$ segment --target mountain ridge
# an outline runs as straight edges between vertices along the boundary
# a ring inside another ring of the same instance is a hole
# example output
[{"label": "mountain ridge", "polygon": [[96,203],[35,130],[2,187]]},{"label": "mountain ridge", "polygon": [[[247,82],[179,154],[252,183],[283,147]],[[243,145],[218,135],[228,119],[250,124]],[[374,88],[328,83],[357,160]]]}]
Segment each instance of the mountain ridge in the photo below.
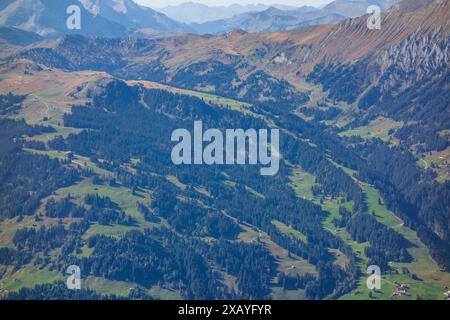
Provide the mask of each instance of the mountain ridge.
[{"label": "mountain ridge", "polygon": [[191,31],[188,26],[172,20],[164,15],[149,8],[137,5],[133,0],[76,0],[80,8],[81,18],[81,30],[68,30],[66,26],[66,19],[70,16],[65,12],[69,6],[75,4],[71,0],[63,0],[55,2],[47,0],[18,0],[14,2],[5,2],[0,11],[0,23],[5,24],[38,34],[45,37],[54,38],[66,34],[80,34],[88,36],[125,37],[138,29],[154,29],[160,32],[172,32]]},{"label": "mountain ridge", "polygon": [[[210,21],[230,18],[236,15],[251,12],[263,11],[269,8],[269,5],[255,4],[257,5],[247,5],[233,4],[226,6],[209,6],[194,2],[186,2],[175,6],[173,5],[162,8],[154,9],[165,14],[175,20],[181,21],[185,23],[202,23]],[[278,5],[277,8],[287,10],[292,10],[296,7]],[[315,8],[311,7],[309,8],[313,9]]]},{"label": "mountain ridge", "polygon": [[378,5],[383,12],[398,1],[396,0],[337,0],[332,2],[320,9],[308,7],[307,6],[289,10],[283,10],[276,7],[272,6],[263,11],[257,12],[250,12],[234,16],[230,18],[207,22],[201,24],[197,23],[191,24],[192,28],[198,33],[203,34],[218,34],[230,31],[233,29],[242,29],[249,32],[267,32],[284,31],[304,27],[309,25],[324,24],[333,24],[346,19],[360,16],[365,14],[367,9],[371,5]]},{"label": "mountain ridge", "polygon": [[[168,36],[178,33],[219,34],[228,32],[234,29],[240,29],[251,32],[270,32],[296,29],[310,25],[335,23],[349,17],[354,17],[364,14],[368,4],[378,4],[383,10],[397,0],[360,0],[356,1],[344,0],[337,0],[320,9],[305,6],[297,8],[282,6],[265,6],[263,11],[247,12],[235,15],[226,19],[214,20],[202,23],[193,23],[189,24],[176,21],[157,11],[137,4],[132,0],[77,0],[81,10],[81,30],[68,30],[66,26],[66,20],[68,16],[65,11],[68,6],[72,4],[69,0],[61,0],[56,3],[48,0],[19,0],[14,2],[8,1],[4,2],[0,12],[0,23],[9,25],[39,34],[44,37],[55,38],[64,34],[79,34],[90,36],[123,37],[132,34],[145,37],[148,33],[151,38],[155,32]],[[220,8],[209,9],[220,12]]]}]

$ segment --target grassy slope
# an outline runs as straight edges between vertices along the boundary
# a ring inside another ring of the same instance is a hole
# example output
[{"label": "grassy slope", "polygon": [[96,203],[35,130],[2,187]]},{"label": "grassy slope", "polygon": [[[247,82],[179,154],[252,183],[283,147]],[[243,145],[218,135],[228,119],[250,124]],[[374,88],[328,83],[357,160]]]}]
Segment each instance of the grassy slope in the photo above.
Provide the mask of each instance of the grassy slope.
[{"label": "grassy slope", "polygon": [[424,169],[430,169],[437,173],[437,177],[436,180],[441,183],[450,180],[450,170],[449,166],[450,156],[450,147],[440,152],[435,151],[426,153],[419,155],[420,159],[417,162],[418,166]]},{"label": "grassy slope", "polygon": [[[75,100],[67,95],[85,81],[95,81],[106,75],[102,73],[83,72],[72,74],[57,71],[56,77],[53,71],[46,72],[31,76],[21,76],[19,72],[4,75],[0,93],[12,92],[16,94],[29,94],[24,106],[14,118],[23,118],[30,124],[50,125],[57,129],[56,133],[39,135],[31,139],[46,142],[60,135],[66,136],[70,133],[78,133],[80,129],[68,128],[62,125],[62,117],[64,113],[70,112],[71,103],[82,104],[84,100]],[[87,238],[94,234],[104,234],[118,237],[133,229],[142,229],[161,226],[147,222],[136,208],[136,203],[140,201],[148,204],[151,200],[151,190],[140,190],[134,196],[129,188],[121,187],[114,188],[106,185],[94,185],[90,179],[85,179],[72,186],[55,191],[56,197],[62,197],[69,194],[74,197],[82,198],[85,194],[94,193],[109,197],[137,222],[137,226],[104,226],[97,224],[93,224],[83,237]],[[10,291],[17,290],[23,287],[31,287],[38,284],[51,282],[55,279],[61,279],[62,275],[44,270],[35,270],[25,266],[13,274],[7,274],[0,286]],[[143,83],[148,88],[165,90],[180,94],[198,97],[213,105],[224,107],[250,114],[249,110],[250,104],[205,93],[171,87],[148,82]],[[113,294],[122,296],[127,294],[129,285],[101,278],[89,278],[87,282],[88,287],[100,293]],[[17,229],[35,226],[34,220],[30,217],[19,223],[7,220],[0,227],[0,247],[12,247],[11,239]],[[76,154],[70,165],[91,169],[96,173],[104,177],[112,177],[113,173],[98,167],[88,158]],[[180,299],[180,293],[155,286],[148,291],[152,296],[162,299]],[[25,151],[67,161],[67,152],[52,150],[45,150],[25,149]],[[181,189],[186,187],[175,177],[169,175],[167,179]],[[92,251],[84,246],[81,255],[88,256]],[[38,224],[48,224],[50,218]],[[162,219],[161,225],[168,225]]]},{"label": "grassy slope", "polygon": [[[98,174],[104,177],[112,177],[113,173],[104,169],[100,168],[87,157],[82,156],[74,154],[74,158],[70,161],[73,166],[77,166],[88,169],[92,169],[94,173]],[[52,158],[66,161],[69,160],[67,156],[68,152],[53,150],[38,150],[27,148],[23,148],[23,150],[32,153],[40,155],[44,155]]]},{"label": "grassy slope", "polygon": [[208,93],[197,91],[178,88],[154,82],[148,81],[128,81],[127,83],[131,85],[135,85],[139,84],[144,86],[145,88],[154,89],[158,89],[178,94],[192,96],[199,98],[203,100],[208,103],[218,106],[225,107],[238,111],[245,113],[251,114],[251,110],[247,110],[251,107],[251,104],[239,101],[232,99],[222,97]]},{"label": "grassy slope", "polygon": [[0,292],[2,288],[8,292],[14,292],[19,290],[22,288],[32,287],[36,285],[43,284],[52,283],[59,280],[63,279],[62,275],[55,271],[51,271],[46,268],[41,269],[31,264],[29,264],[14,272],[12,270],[8,270],[6,274],[0,281]]},{"label": "grassy slope", "polygon": [[[82,197],[87,194],[91,194],[96,193],[103,196],[108,196],[122,208],[125,212],[136,220],[137,226],[123,226],[119,225],[105,226],[97,224],[93,224],[89,229],[84,236],[86,238],[99,233],[119,237],[126,232],[136,228],[141,229],[152,227],[157,227],[160,225],[145,221],[142,215],[136,208],[137,201],[148,203],[151,201],[151,192],[147,190],[138,191],[136,195],[133,195],[130,189],[122,187],[112,187],[104,185],[93,185],[90,179],[85,179],[70,187],[60,189],[55,192],[56,196],[65,196],[69,194],[73,197]],[[7,274],[0,283],[0,287],[10,291],[16,291],[23,287],[32,287],[38,284],[47,283],[51,283],[65,278],[59,273],[45,269],[39,270],[31,265],[28,265],[15,272]],[[92,289],[101,294],[112,294],[120,296],[126,296],[130,288],[136,286],[129,283],[117,281],[113,281],[97,277],[88,277],[85,281],[85,286]],[[181,296],[178,292],[169,290],[155,286],[148,291],[153,296],[160,299],[177,299]],[[84,256],[91,254],[91,250],[87,246],[83,246],[81,255]],[[31,226],[32,220],[19,224],[20,227]],[[163,220],[162,224],[166,224]]]},{"label": "grassy slope", "polygon": [[[368,213],[374,211],[378,221],[395,230],[401,234],[408,240],[415,245],[413,248],[407,249],[415,261],[408,263],[391,263],[392,267],[400,273],[396,275],[384,275],[382,281],[382,289],[372,293],[372,299],[390,299],[396,287],[396,283],[408,284],[412,287],[410,291],[412,300],[420,297],[424,299],[442,299],[444,293],[450,285],[450,274],[441,271],[434,260],[431,257],[427,248],[418,238],[417,234],[412,230],[404,226],[401,220],[392,212],[387,209],[384,204],[379,202],[380,196],[379,192],[371,185],[358,181],[366,195],[366,200],[368,208]],[[336,228],[332,223],[333,218],[339,216],[338,211],[340,204],[351,210],[354,204],[350,202],[345,203],[342,199],[334,199],[320,203],[320,199],[314,198],[314,202],[321,205],[324,210],[331,214],[324,220],[324,227],[331,232],[339,237],[352,248],[359,258],[359,267],[364,274],[368,260],[364,253],[367,243],[358,243],[352,240],[349,235],[345,230]],[[291,176],[292,185],[298,195],[307,199],[311,197],[310,189],[313,185],[314,181],[308,173],[299,172],[300,168],[295,168]],[[366,284],[366,278],[362,277],[359,282],[358,288],[350,294],[345,295],[342,299],[370,299],[368,290]],[[409,275],[402,274],[402,267],[407,267],[410,272],[417,275],[422,281],[413,280]],[[340,167],[349,175],[354,176],[355,172],[346,168]],[[303,177],[310,177],[307,179],[301,178]]]},{"label": "grassy slope", "polygon": [[[60,189],[56,191],[56,195],[63,196],[71,195],[73,197],[83,197],[87,194],[98,194],[102,196],[108,196],[124,210],[126,214],[131,216],[137,223],[137,225],[140,229],[157,226],[155,224],[145,221],[142,214],[137,209],[137,202],[149,203],[151,200],[151,192],[148,190],[142,190],[133,195],[130,189],[123,187],[112,187],[108,185],[94,185],[90,179],[85,179],[70,187]],[[114,235],[119,235],[136,228],[132,226],[123,226],[119,225],[111,226],[105,226],[94,224],[87,232],[85,236],[88,237],[94,234],[99,233]]]},{"label": "grassy slope", "polygon": [[[305,260],[292,254],[290,256],[287,250],[274,243],[266,233],[254,227],[247,224],[240,224],[242,231],[237,240],[247,243],[253,243],[258,242],[265,245],[275,259],[278,265],[277,271],[293,275],[309,273],[314,274],[316,273],[314,266],[310,264]],[[273,285],[272,290],[272,298],[276,300],[282,299],[297,300],[304,299],[304,290],[286,290],[276,285],[276,276],[272,281]]]},{"label": "grassy slope", "polygon": [[273,224],[276,226],[279,231],[286,235],[292,236],[300,240],[305,243],[307,243],[307,238],[304,234],[281,222],[276,220],[273,220],[272,223]]},{"label": "grassy slope", "polygon": [[[366,195],[367,199],[368,211],[370,212],[374,211],[378,221],[393,229],[402,235],[415,246],[407,250],[415,260],[410,263],[393,263],[390,265],[399,271],[400,275],[389,275],[384,277],[382,290],[374,295],[377,298],[386,299],[390,298],[395,282],[409,284],[411,287],[412,298],[420,297],[424,299],[442,299],[444,291],[450,286],[450,273],[442,272],[437,264],[431,257],[428,249],[419,239],[416,232],[404,226],[403,222],[382,204],[381,205],[379,199],[381,199],[379,192],[373,186],[359,181]],[[422,281],[413,280],[410,276],[402,274],[402,267],[407,267],[411,273],[416,274]],[[366,298],[367,290],[364,284],[361,289],[365,289],[362,293],[363,298]],[[348,169],[344,168],[346,172],[352,175],[356,173]]]},{"label": "grassy slope", "polygon": [[[70,112],[69,102],[67,95],[75,86],[83,82],[98,79],[105,74],[84,72],[77,74],[76,80],[69,82],[66,78],[73,75],[61,73],[56,80],[50,73],[42,73],[37,80],[30,77],[8,78],[0,88],[0,92],[12,91],[17,94],[33,92],[26,101],[25,107],[16,118],[24,118],[30,123],[53,125],[60,134],[77,133],[79,129],[67,128],[59,125],[63,112]],[[441,272],[436,264],[431,258],[426,247],[418,240],[416,233],[403,226],[394,214],[378,203],[378,191],[371,186],[362,184],[367,196],[369,212],[374,210],[379,221],[395,229],[417,246],[409,250],[416,261],[406,264],[393,264],[395,268],[400,269],[404,266],[424,280],[421,282],[415,281],[405,275],[390,275],[383,278],[383,290],[373,295],[377,298],[388,299],[393,290],[395,281],[412,284],[412,293],[414,298],[419,295],[424,298],[442,298],[443,286],[450,286],[449,274]],[[131,194],[131,190],[122,187],[96,186],[87,178],[71,187],[58,190],[57,195],[63,196],[69,194],[80,197],[88,193],[97,193],[109,197],[138,221],[138,228],[153,227],[154,225],[146,222],[136,208],[136,201],[151,201],[151,190],[138,191],[138,196]],[[346,231],[336,229],[331,222],[338,214],[339,205],[343,205],[351,209],[352,203],[344,203],[339,199],[321,202],[310,193],[315,178],[297,168],[291,178],[292,186],[299,196],[312,200],[322,206],[324,210],[330,212],[330,216],[324,220],[324,227],[340,237],[356,252],[360,252],[360,266],[362,271],[368,259],[364,256],[365,243],[361,244],[352,241]],[[27,266],[3,279],[0,286],[10,290],[17,290],[23,287],[28,287],[41,283],[47,283],[60,279],[62,275],[46,270],[36,270],[31,266]],[[180,89],[147,82],[145,86],[167,90],[177,93],[199,97],[212,104],[250,113],[247,109],[250,105],[237,101],[216,96],[206,93]],[[293,265],[303,272],[314,272],[314,268],[303,260],[293,261],[285,257],[286,253],[264,236],[262,240],[277,259],[281,269],[287,270]],[[129,284],[117,283],[99,277],[88,282],[90,287],[100,292],[123,295]],[[133,227],[92,225],[86,236],[97,233],[101,233],[119,236]],[[304,294],[302,290],[286,291],[274,286],[272,294],[275,299],[301,299]],[[105,176],[111,173],[98,167],[87,158],[76,155],[72,165],[78,165],[90,167],[97,173]],[[361,279],[358,291],[343,297],[345,299],[368,299],[368,293],[364,279]],[[179,297],[179,293],[156,287],[151,289],[149,293],[162,299]],[[55,151],[42,151],[29,149],[26,151],[38,153],[61,159],[66,159],[66,153]],[[253,241],[258,234],[248,229],[241,236],[241,241]],[[275,222],[279,228],[303,239],[304,235],[289,227]],[[1,227],[0,239],[9,239],[15,229]],[[381,130],[375,132],[375,136],[385,137],[387,130],[394,127],[386,125]],[[46,134],[36,138],[42,141],[50,140],[57,134]],[[337,253],[337,263],[345,263],[345,258]],[[347,133],[348,134],[374,134],[367,131]],[[30,219],[29,223],[21,223],[15,226],[29,226],[33,224]],[[90,255],[88,248],[83,248],[83,255]],[[6,240],[0,245],[9,246],[10,242]],[[168,177],[173,183],[178,184],[172,177]],[[49,117],[49,121],[43,121],[44,116]]]},{"label": "grassy slope", "polygon": [[379,138],[385,141],[389,141],[393,143],[398,143],[398,141],[389,134],[390,129],[394,131],[394,132],[403,126],[403,122],[397,122],[393,120],[383,117],[379,117],[371,122],[366,126],[364,126],[346,131],[339,134],[342,136],[359,136],[364,139]]}]

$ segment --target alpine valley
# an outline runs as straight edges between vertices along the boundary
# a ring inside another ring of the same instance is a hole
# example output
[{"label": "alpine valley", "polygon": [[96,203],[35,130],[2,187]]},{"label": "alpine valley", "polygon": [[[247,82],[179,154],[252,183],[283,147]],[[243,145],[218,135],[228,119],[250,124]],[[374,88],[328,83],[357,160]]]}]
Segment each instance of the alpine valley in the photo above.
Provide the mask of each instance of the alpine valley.
[{"label": "alpine valley", "polygon": [[[220,19],[230,23],[182,22],[128,0],[77,1],[0,0],[0,216],[0,298],[5,299],[385,299],[448,299],[450,288],[450,0],[377,1],[382,8],[381,30],[367,28],[366,0],[353,11],[344,9],[351,1],[337,1],[323,8],[267,8]],[[277,176],[260,175],[261,165],[173,165],[171,133],[180,127],[192,131],[195,121],[202,121],[204,128],[279,129],[281,163]],[[66,7],[74,2],[81,6],[82,30],[66,31]],[[73,264],[81,268],[82,290],[68,290],[66,269]],[[381,269],[381,289],[367,289],[367,268],[373,264]],[[213,31],[211,24],[228,27]]]}]

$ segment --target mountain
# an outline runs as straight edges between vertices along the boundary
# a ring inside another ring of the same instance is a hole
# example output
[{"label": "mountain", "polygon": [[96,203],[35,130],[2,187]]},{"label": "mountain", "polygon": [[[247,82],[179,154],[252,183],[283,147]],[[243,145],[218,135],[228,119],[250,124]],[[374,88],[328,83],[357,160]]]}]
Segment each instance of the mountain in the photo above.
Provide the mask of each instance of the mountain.
[{"label": "mountain", "polygon": [[224,33],[236,29],[240,29],[249,32],[269,32],[286,30],[298,28],[306,24],[310,21],[312,25],[316,21],[322,19],[327,20],[332,23],[344,19],[344,16],[332,15],[322,15],[318,13],[321,10],[316,10],[305,8],[306,13],[301,9],[297,9],[294,11],[286,11],[278,9],[274,7],[271,7],[261,12],[252,12],[238,15],[228,19],[207,22],[200,24],[190,24],[199,34],[215,34]]},{"label": "mountain", "polygon": [[16,27],[26,31],[34,32],[44,37],[50,37],[54,38],[64,34],[82,34],[88,36],[96,36],[118,37],[126,35],[126,27],[120,24],[110,21],[104,17],[93,14],[81,6],[81,30],[68,30],[66,24],[68,16],[65,10],[75,2],[68,0],[55,1],[43,0],[21,0],[15,1],[7,0],[2,2],[0,14],[0,24]]},{"label": "mountain", "polygon": [[[132,0],[78,0],[81,10],[81,30],[68,30],[66,26],[67,15],[66,10],[69,5],[74,3],[69,0],[56,1],[42,0],[20,0],[16,1],[5,0],[0,7],[0,23],[27,31],[33,32],[48,38],[54,38],[64,34],[78,34],[89,36],[122,37],[129,35],[152,37],[157,33],[157,37],[166,36],[176,33],[185,32],[205,34],[214,34],[223,33],[236,29],[240,29],[250,32],[270,32],[295,29],[310,25],[335,23],[348,17],[354,17],[364,14],[368,4],[378,4],[384,9],[396,0],[364,0],[358,1],[338,0],[320,9],[309,7],[294,8],[282,6],[265,7],[261,5],[248,6],[234,5],[226,7],[210,7],[194,3],[186,3],[179,6],[163,8],[162,12],[169,11],[171,16],[184,21],[183,17],[191,17],[192,21],[199,21],[200,16],[212,21],[188,24],[176,21],[162,13],[137,4]],[[217,17],[222,19],[213,20]]]},{"label": "mountain", "polygon": [[[250,5],[233,4],[228,6],[210,6],[192,2],[187,2],[174,6],[168,6],[157,10],[163,13],[174,20],[181,21],[187,23],[202,23],[215,20],[227,19],[240,14],[251,12],[258,12],[267,10],[270,6],[260,4]],[[277,8],[287,10],[296,9],[293,7],[278,5]]]},{"label": "mountain", "polygon": [[199,34],[215,34],[227,32],[234,29],[241,29],[250,32],[270,32],[297,29],[308,25],[329,24],[333,24],[347,18],[361,16],[365,14],[367,9],[370,5],[378,5],[383,10],[387,9],[393,4],[397,2],[396,0],[357,0],[353,1],[349,0],[337,0],[320,9],[309,7],[303,7],[290,10],[282,10],[275,7],[271,7],[261,12],[250,12],[235,16],[231,18],[191,25]]},{"label": "mountain", "polygon": [[0,28],[0,40],[13,45],[24,46],[43,40],[43,38],[37,34],[32,32],[28,32],[17,28],[1,25]]},{"label": "mountain", "polygon": [[388,9],[394,4],[398,2],[398,0],[336,0],[323,7],[322,10],[324,14],[337,14],[342,15],[348,17],[357,17],[365,14],[367,9],[371,5],[375,5],[380,7],[380,9],[384,11]]},{"label": "mountain", "polygon": [[36,34],[32,32],[28,32],[20,29],[4,25],[0,25],[0,56],[1,58],[9,56],[18,50],[18,47],[26,46],[39,41],[43,40],[43,38]]},{"label": "mountain", "polygon": [[169,32],[189,31],[189,28],[149,8],[140,6],[129,0],[77,0],[81,13],[81,30],[67,30],[66,21],[69,15],[65,13],[68,6],[73,5],[75,1],[65,0],[58,1],[42,0],[20,0],[16,1],[4,0],[0,8],[0,24],[16,27],[26,31],[34,32],[44,37],[54,38],[66,34],[78,34],[89,36],[122,37],[137,29],[152,29],[161,32]]},{"label": "mountain", "polygon": [[[6,299],[156,299],[356,299],[387,300],[420,299],[441,300],[450,286],[450,178],[448,174],[450,155],[449,69],[450,0],[404,0],[383,13],[381,30],[367,29],[367,16],[346,19],[335,24],[309,26],[282,32],[252,33],[239,29],[218,35],[174,34],[170,37],[142,38],[115,38],[66,35],[55,40],[40,41],[24,47],[10,46],[8,56],[0,56],[0,276],[0,297]],[[190,131],[200,119],[207,129],[279,129],[279,174],[261,177],[259,165],[175,165],[172,160],[175,132],[182,128]],[[67,267],[76,265],[82,272],[83,290],[66,290]],[[368,266],[379,266],[383,285],[375,291],[366,286]]]},{"label": "mountain", "polygon": [[78,0],[83,4],[84,8],[93,14],[101,16],[109,20],[125,26],[129,29],[150,29],[167,32],[176,32],[189,31],[189,28],[185,25],[169,18],[165,15],[149,8],[137,4],[132,0]]}]

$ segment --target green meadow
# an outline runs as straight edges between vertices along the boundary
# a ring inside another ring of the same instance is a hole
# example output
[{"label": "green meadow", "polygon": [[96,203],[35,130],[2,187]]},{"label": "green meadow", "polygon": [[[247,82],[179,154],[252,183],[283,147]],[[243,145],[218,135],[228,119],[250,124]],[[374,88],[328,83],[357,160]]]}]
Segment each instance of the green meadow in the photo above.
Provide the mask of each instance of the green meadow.
[{"label": "green meadow", "polygon": [[[382,285],[381,290],[371,291],[367,288],[365,275],[368,260],[364,252],[369,243],[359,243],[353,240],[345,229],[336,228],[332,223],[333,219],[339,217],[339,206],[343,206],[351,211],[353,207],[353,201],[346,202],[342,199],[320,199],[316,197],[312,199],[314,203],[321,205],[322,209],[330,214],[323,221],[324,228],[337,236],[350,246],[358,258],[358,265],[363,275],[358,282],[358,287],[350,293],[341,298],[346,300],[361,299],[380,299],[384,300],[391,299],[442,299],[444,292],[450,288],[450,275],[442,271],[431,257],[428,249],[420,240],[415,232],[404,225],[402,221],[384,205],[380,193],[372,186],[356,179],[356,172],[347,168],[338,166],[357,181],[366,195],[367,213],[374,213],[377,220],[381,223],[393,229],[402,235],[414,245],[407,250],[413,258],[413,262],[405,263],[391,263],[397,274],[382,275]],[[298,196],[308,199],[312,197],[311,188],[314,183],[314,177],[298,168],[291,173],[291,184]],[[391,297],[398,284],[406,284],[410,286],[410,297]],[[342,264],[346,257],[338,254],[336,263]]]}]

